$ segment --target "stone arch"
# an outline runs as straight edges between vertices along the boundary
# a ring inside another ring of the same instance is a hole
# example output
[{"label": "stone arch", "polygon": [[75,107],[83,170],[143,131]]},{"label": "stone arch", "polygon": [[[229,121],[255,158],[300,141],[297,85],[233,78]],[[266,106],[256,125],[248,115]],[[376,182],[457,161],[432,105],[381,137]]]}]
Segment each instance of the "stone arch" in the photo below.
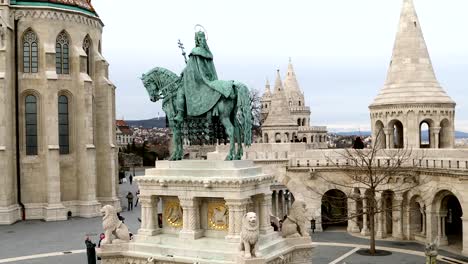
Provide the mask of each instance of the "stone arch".
[{"label": "stone arch", "polygon": [[300,126],[301,126],[301,120],[299,117],[297,120],[297,125]]},{"label": "stone arch", "polygon": [[376,148],[381,149],[386,149],[386,137],[384,131],[384,125],[382,121],[378,120],[377,120],[374,127],[375,143]]},{"label": "stone arch", "polygon": [[439,148],[450,148],[452,147],[451,143],[454,136],[453,133],[451,123],[448,119],[443,119],[440,124],[439,143]]},{"label": "stone arch", "polygon": [[72,49],[69,47],[72,47],[71,38],[69,34],[66,30],[63,30],[58,33],[56,40],[55,47],[56,55],[55,53],[56,63],[56,73],[59,74],[70,74],[70,70],[71,62],[70,63]]},{"label": "stone arch", "polygon": [[324,193],[322,197],[321,209],[322,221],[322,228],[325,229],[331,226],[346,227],[348,222],[348,199],[345,193],[338,189],[332,189]]},{"label": "stone arch", "polygon": [[269,143],[269,138],[267,133],[264,134],[263,142],[265,143]]},{"label": "stone arch", "polygon": [[405,143],[404,140],[404,128],[403,123],[399,120],[395,119],[391,121],[390,120],[388,127],[389,127],[391,132],[390,139],[390,147],[393,148],[404,148]]},{"label": "stone arch", "polygon": [[302,120],[302,126],[306,126],[306,120],[304,117]]},{"label": "stone arch", "polygon": [[387,190],[382,193],[382,204],[384,212],[383,215],[383,231],[385,235],[391,235],[393,232],[393,210],[394,208],[393,201],[395,194],[392,190]]},{"label": "stone arch", "polygon": [[285,143],[289,143],[290,141],[290,136],[289,132],[286,132],[284,135],[285,139]]},{"label": "stone arch", "polygon": [[307,143],[307,137],[304,136],[302,140],[303,143]]},{"label": "stone arch", "polygon": [[410,239],[415,239],[415,236],[421,236],[425,235],[425,205],[422,198],[419,194],[408,196],[408,204],[406,209],[407,221],[407,225],[406,236]]},{"label": "stone arch", "polygon": [[39,67],[41,56],[40,47],[39,42],[40,44],[39,38],[36,32],[31,28],[27,28],[23,33],[21,38],[22,44],[21,43],[22,50],[20,53],[21,58],[20,60],[22,65],[21,66],[23,73],[38,73],[40,67]]},{"label": "stone arch", "polygon": [[440,245],[446,245],[459,247],[463,248],[463,222],[461,218],[463,215],[463,210],[461,196],[449,190],[445,189],[443,190],[439,190],[434,197],[432,204],[433,213],[435,211],[436,218],[432,226],[433,232],[439,236]]},{"label": "stone arch", "polygon": [[281,143],[282,142],[281,133],[277,132],[276,134],[275,132],[275,139],[274,137],[275,143]]},{"label": "stone arch", "polygon": [[[58,108],[59,117],[58,115],[59,123],[59,146],[61,146],[61,142],[63,141],[63,137],[65,137],[61,130],[62,130],[61,124],[63,123],[61,119],[62,118],[60,114],[60,97],[63,96],[66,98],[67,102],[67,117],[66,124],[68,128],[68,132],[66,136],[67,137],[68,145],[69,151],[67,152],[71,153],[74,149],[74,143],[73,145],[74,136],[74,130],[75,116],[74,105],[75,103],[73,94],[68,90],[61,90],[57,93],[57,97],[59,101],[58,104],[59,110]],[[94,127],[94,124],[90,124],[90,126]],[[62,151],[61,149],[61,153],[63,154]]]},{"label": "stone arch", "polygon": [[434,126],[434,124],[433,120],[429,119],[425,119],[419,123],[419,132],[418,136],[419,140],[419,144],[420,148],[429,148],[433,146],[433,138],[431,134],[431,130]]}]

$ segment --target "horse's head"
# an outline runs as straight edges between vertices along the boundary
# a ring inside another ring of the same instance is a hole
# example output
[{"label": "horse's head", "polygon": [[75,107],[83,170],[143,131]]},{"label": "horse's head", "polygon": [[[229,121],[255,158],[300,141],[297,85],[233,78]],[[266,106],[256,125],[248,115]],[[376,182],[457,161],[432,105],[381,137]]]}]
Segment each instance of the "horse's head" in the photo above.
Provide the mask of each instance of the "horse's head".
[{"label": "horse's head", "polygon": [[154,102],[158,101],[166,96],[166,87],[173,84],[177,81],[179,77],[174,73],[164,68],[156,67],[158,68],[153,69],[147,73],[142,75],[141,79],[149,95],[151,101]]},{"label": "horse's head", "polygon": [[157,88],[159,88],[156,83],[155,80],[153,80],[152,72],[150,72],[146,74],[143,74],[141,78],[142,82],[148,93],[151,101],[154,102],[158,101],[160,97],[160,90]]}]

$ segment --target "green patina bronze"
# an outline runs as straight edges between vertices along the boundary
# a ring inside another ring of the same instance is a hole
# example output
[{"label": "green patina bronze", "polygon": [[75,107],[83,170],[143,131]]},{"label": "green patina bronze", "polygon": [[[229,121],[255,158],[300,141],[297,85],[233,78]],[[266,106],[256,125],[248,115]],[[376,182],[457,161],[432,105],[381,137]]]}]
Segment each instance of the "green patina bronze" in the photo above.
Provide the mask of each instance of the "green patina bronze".
[{"label": "green patina bronze", "polygon": [[[170,160],[181,160],[183,156],[183,127],[191,129],[191,125],[187,126],[187,121],[193,119],[204,120],[203,126],[209,130],[213,116],[218,117],[224,128],[230,142],[230,149],[226,160],[240,160],[243,155],[242,143],[250,147],[252,136],[252,116],[250,102],[250,95],[248,87],[240,82],[219,80],[216,71],[213,61],[213,56],[207,44],[204,32],[200,31],[195,34],[195,47],[190,54],[187,64],[180,77],[165,68],[157,67],[142,76],[143,83],[149,94],[151,101],[163,100],[163,108],[169,121],[169,126],[173,132],[173,153]],[[202,130],[207,136],[209,131]],[[235,148],[237,142],[237,153]]]}]

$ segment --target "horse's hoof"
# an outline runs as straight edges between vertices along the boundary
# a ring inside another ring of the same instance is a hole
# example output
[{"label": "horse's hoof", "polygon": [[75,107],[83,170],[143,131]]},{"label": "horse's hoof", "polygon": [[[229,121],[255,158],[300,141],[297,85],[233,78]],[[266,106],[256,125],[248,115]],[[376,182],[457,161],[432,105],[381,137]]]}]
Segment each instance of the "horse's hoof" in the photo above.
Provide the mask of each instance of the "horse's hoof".
[{"label": "horse's hoof", "polygon": [[233,159],[234,158],[230,155],[228,155],[225,160],[226,161],[232,161]]}]

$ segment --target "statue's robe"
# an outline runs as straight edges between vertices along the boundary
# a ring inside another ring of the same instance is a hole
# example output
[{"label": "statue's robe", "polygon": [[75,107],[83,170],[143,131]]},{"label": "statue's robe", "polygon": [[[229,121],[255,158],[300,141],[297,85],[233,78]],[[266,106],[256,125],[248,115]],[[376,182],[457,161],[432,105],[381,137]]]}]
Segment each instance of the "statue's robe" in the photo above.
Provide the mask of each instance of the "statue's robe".
[{"label": "statue's robe", "polygon": [[232,94],[233,81],[222,81],[218,79],[211,52],[201,47],[196,47],[191,51],[187,65],[182,74],[183,82],[183,87],[186,101],[187,111],[187,115],[192,116],[199,116],[211,110],[218,101],[221,96],[228,97]]}]

